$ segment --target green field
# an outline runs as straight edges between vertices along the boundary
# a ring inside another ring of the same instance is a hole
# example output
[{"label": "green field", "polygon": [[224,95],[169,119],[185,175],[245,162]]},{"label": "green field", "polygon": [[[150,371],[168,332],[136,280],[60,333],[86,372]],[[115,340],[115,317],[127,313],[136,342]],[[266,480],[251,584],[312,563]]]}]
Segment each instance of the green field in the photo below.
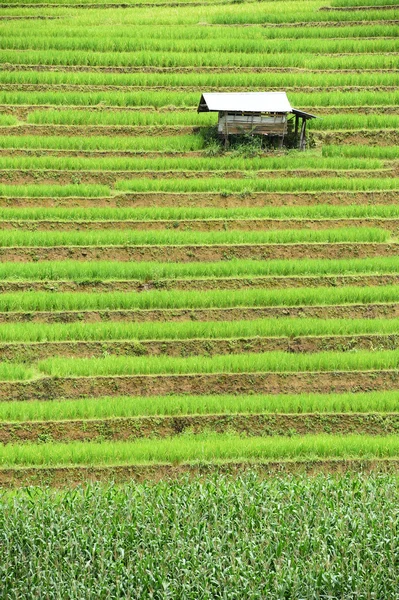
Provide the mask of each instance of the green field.
[{"label": "green field", "polygon": [[[10,0],[0,6],[0,489],[0,544],[4,550],[0,567],[1,598],[152,598],[163,599],[398,598],[396,505],[399,456],[399,128],[398,13],[395,0],[124,0]],[[307,150],[263,147],[256,138],[223,147],[215,135],[216,113],[196,113],[202,92],[279,91],[285,90],[293,107],[318,115],[308,123]],[[99,537],[98,522],[104,522],[104,536]]]}]

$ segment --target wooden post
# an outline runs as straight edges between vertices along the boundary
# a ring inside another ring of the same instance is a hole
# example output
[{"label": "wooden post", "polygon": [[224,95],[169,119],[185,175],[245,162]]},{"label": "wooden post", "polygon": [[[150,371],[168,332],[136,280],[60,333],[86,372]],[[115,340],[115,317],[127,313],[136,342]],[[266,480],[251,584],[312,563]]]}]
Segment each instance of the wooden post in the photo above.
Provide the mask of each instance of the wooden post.
[{"label": "wooden post", "polygon": [[296,113],[295,118],[295,130],[294,132],[295,146],[298,146],[298,135],[299,121],[299,117]]},{"label": "wooden post", "polygon": [[300,141],[299,146],[300,150],[304,150],[305,148],[306,143],[305,139],[306,127],[306,119],[304,118],[302,118],[302,123],[300,137]]},{"label": "wooden post", "polygon": [[229,114],[226,112],[224,112],[225,122],[224,141],[224,145],[226,149],[229,147],[228,130],[227,115]]}]

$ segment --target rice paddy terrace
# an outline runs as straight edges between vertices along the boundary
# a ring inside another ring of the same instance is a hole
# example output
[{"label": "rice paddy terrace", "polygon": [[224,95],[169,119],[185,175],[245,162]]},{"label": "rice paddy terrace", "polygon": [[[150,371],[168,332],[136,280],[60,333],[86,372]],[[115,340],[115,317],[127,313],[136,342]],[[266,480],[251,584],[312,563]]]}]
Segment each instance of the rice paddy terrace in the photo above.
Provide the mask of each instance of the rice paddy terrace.
[{"label": "rice paddy terrace", "polygon": [[[12,487],[32,483],[68,484],[93,479],[120,481],[216,471],[238,473],[250,468],[261,473],[385,468],[399,469],[399,216],[398,13],[392,1],[332,0],[242,2],[197,0],[100,2],[60,0],[49,2],[27,0],[0,4],[0,485]],[[286,90],[293,106],[320,116],[309,124],[311,137],[307,152],[221,150],[208,134],[217,116],[195,112],[202,91]]]}]

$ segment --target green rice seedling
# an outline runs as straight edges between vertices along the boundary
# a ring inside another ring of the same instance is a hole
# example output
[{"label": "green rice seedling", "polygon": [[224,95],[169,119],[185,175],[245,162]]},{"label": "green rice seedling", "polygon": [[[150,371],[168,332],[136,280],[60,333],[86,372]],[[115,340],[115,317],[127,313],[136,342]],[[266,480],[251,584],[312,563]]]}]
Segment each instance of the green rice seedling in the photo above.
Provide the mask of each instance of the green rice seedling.
[{"label": "green rice seedling", "polygon": [[114,185],[117,190],[128,192],[199,192],[228,193],[281,192],[338,191],[363,191],[399,189],[399,178],[374,178],[316,177],[255,179],[255,177],[248,177],[241,179],[215,177],[204,179],[157,179],[141,178],[119,181]]},{"label": "green rice seedling", "polygon": [[239,460],[309,460],[333,458],[347,459],[352,458],[390,458],[399,456],[399,439],[397,435],[380,436],[360,435],[312,435],[288,437],[242,437],[226,434],[204,434],[200,435],[185,435],[159,440],[142,439],[132,442],[123,442],[119,441],[55,443],[51,442],[44,444],[8,444],[0,447],[0,462],[4,467],[25,466],[90,465],[156,464],[161,463],[208,462]]},{"label": "green rice seedling", "polygon": [[360,304],[398,302],[399,286],[387,286],[363,288],[344,286],[340,288],[305,288],[277,290],[239,290],[233,291],[215,290],[200,292],[187,292],[182,290],[137,292],[90,293],[80,292],[67,293],[55,292],[41,292],[3,293],[0,297],[0,312],[17,311],[61,311],[139,309],[216,308],[278,306],[324,305],[347,304]]},{"label": "green rice seedling", "polygon": [[271,413],[288,414],[323,413],[397,413],[399,408],[399,392],[391,391],[368,392],[345,394],[332,393],[328,394],[304,394],[250,395],[152,396],[148,397],[134,396],[83,398],[76,400],[31,401],[22,403],[18,401],[5,401],[0,403],[0,421],[16,422],[25,421],[53,421],[91,419],[122,418],[145,416],[167,416],[201,414],[267,414]]},{"label": "green rice seedling", "polygon": [[323,156],[330,157],[336,156],[352,158],[357,157],[366,158],[375,158],[395,160],[399,158],[399,148],[396,146],[367,146],[363,145],[357,146],[347,145],[349,146],[325,145],[322,149]]},{"label": "green rice seedling", "polygon": [[0,158],[0,169],[41,169],[70,170],[74,171],[87,170],[135,171],[140,172],[147,171],[200,171],[204,172],[233,171],[269,171],[282,170],[286,171],[307,170],[376,170],[384,168],[384,163],[378,159],[367,159],[332,157],[323,158],[310,155],[304,158],[295,154],[287,156],[268,155],[260,158],[248,158],[242,157],[234,158],[230,156],[216,157],[158,157],[154,158],[136,157],[61,157],[45,156],[35,157],[5,156]]},{"label": "green rice seedling", "polygon": [[109,45],[107,49],[112,51],[114,42],[124,40],[128,42],[144,43],[144,49],[151,47],[151,41],[164,40],[176,40],[181,42],[181,48],[185,47],[186,42],[193,40],[203,40],[203,46],[213,39],[224,39],[227,45],[231,40],[267,40],[323,39],[392,38],[396,36],[396,26],[387,22],[382,23],[374,22],[365,22],[360,25],[352,23],[346,25],[342,23],[339,29],[333,24],[324,23],[321,27],[310,27],[305,24],[301,25],[297,23],[295,27],[261,28],[254,26],[244,29],[240,26],[232,26],[228,29],[224,28],[206,27],[200,24],[179,23],[167,24],[154,30],[153,25],[140,23],[136,16],[135,28],[132,27],[132,21],[126,13],[122,20],[119,13],[114,11],[113,16],[118,25],[118,29],[114,31],[104,24],[101,17],[93,19],[82,19],[82,14],[79,15],[79,22],[75,19],[70,20],[68,29],[64,28],[61,20],[35,21],[35,26],[27,33],[25,23],[18,20],[11,20],[0,23],[0,31],[3,36],[12,36],[17,39],[24,36],[34,44],[37,38],[44,39],[55,43],[60,39],[81,39],[82,50],[89,49],[92,39],[100,40]]},{"label": "green rice seedling", "polygon": [[315,119],[311,121],[311,129],[316,130],[358,129],[375,129],[396,128],[399,124],[399,116],[393,115],[360,115],[353,114],[349,115],[326,115],[321,119]]},{"label": "green rice seedling", "polygon": [[312,319],[287,317],[289,318],[267,319],[248,321],[234,321],[222,322],[206,321],[202,322],[130,323],[113,322],[109,323],[85,323],[81,322],[48,324],[42,323],[24,323],[0,324],[0,342],[12,343],[45,342],[88,340],[177,340],[200,339],[231,339],[267,337],[327,336],[342,335],[366,335],[370,334],[391,335],[399,333],[399,319]]},{"label": "green rice seedling", "polygon": [[[370,7],[369,0],[332,0],[330,4],[333,7]],[[373,0],[373,6],[396,6],[396,0]]]},{"label": "green rice seedling", "polygon": [[[197,114],[194,110],[147,111],[133,110],[123,110],[113,111],[108,110],[94,111],[74,108],[54,110],[50,106],[44,110],[33,110],[27,115],[26,122],[33,124],[97,125],[115,126],[119,125],[146,126],[176,125],[195,126],[203,126],[216,125],[217,119],[212,113]],[[395,106],[399,101],[399,93],[395,91],[370,91],[348,92],[319,92],[313,91],[308,93],[304,92],[290,92],[290,99],[292,103],[299,106],[313,108],[328,106]],[[132,92],[129,96],[130,101],[137,103],[124,106],[142,106],[159,108],[168,106],[185,108],[197,106],[199,99],[198,93],[184,92],[166,92],[154,91],[152,92]],[[79,105],[93,98],[92,103],[100,99],[97,97],[79,94]],[[120,92],[115,92],[115,96],[126,103],[126,96],[122,97]],[[351,115],[337,115],[348,122]],[[387,129],[392,125],[389,119],[383,127]],[[390,115],[394,117],[392,122],[395,123],[395,115]]]},{"label": "green rice seedling", "polygon": [[0,197],[10,197],[8,198],[22,197],[105,197],[110,195],[110,187],[103,185],[88,184],[56,185],[31,184],[29,185],[16,185],[0,184]]},{"label": "green rice seedling", "polygon": [[[316,11],[313,7],[313,11],[293,12],[288,10],[285,14],[281,11],[266,11],[262,12],[259,7],[255,5],[249,10],[247,4],[240,7],[232,6],[226,6],[224,12],[216,11],[212,18],[211,22],[215,24],[240,24],[293,23],[305,21],[309,24],[313,22],[319,23],[324,22],[342,22],[355,20],[352,12]],[[363,11],[356,11],[356,21],[380,21],[381,17],[381,11],[366,7]],[[384,20],[395,20],[396,11],[393,9],[384,11]]]},{"label": "green rice seedling", "polygon": [[[165,51],[110,52],[69,50],[51,50],[31,49],[27,50],[11,49],[0,49],[0,63],[44,65],[81,65],[94,67],[99,66],[193,67],[270,67],[304,68],[321,70],[358,69],[394,69],[396,64],[395,53],[379,54],[367,53],[361,54],[350,53],[342,56],[338,54],[320,54],[301,52],[296,52],[294,43],[290,51],[270,53],[224,52],[215,51],[205,52],[181,52]],[[387,14],[383,15],[388,18]]]},{"label": "green rice seedling", "polygon": [[[209,69],[205,72],[196,72],[192,71],[176,73],[164,72],[149,73],[79,72],[45,71],[4,71],[0,73],[0,83],[5,86],[14,85],[27,84],[40,86],[59,85],[65,86],[65,91],[73,91],[75,86],[82,86],[82,91],[88,86],[120,86],[122,92],[132,91],[124,87],[138,88],[151,87],[180,88],[207,87],[260,89],[286,87],[292,88],[311,87],[337,87],[337,75],[335,71],[321,73],[295,71],[291,73],[261,72],[250,72],[247,67],[246,72],[234,72],[217,73]],[[393,72],[366,72],[361,73],[345,72],[339,74],[339,82],[342,87],[346,86],[363,87],[374,86],[391,87],[398,80]],[[358,45],[363,45],[366,52],[398,52],[399,43],[396,39],[384,40],[338,40],[330,41],[330,50],[343,53]],[[262,52],[262,45],[274,54],[277,50],[275,41],[272,46],[268,39],[262,44],[257,40],[239,40],[234,51],[254,53]],[[280,45],[287,53],[298,45],[298,40],[281,40]],[[159,46],[158,51],[167,52],[174,49],[167,48],[172,44],[169,40],[160,40],[152,43]],[[221,39],[208,43],[218,51],[225,46],[227,40]],[[191,43],[185,40],[185,45],[194,48],[203,45],[203,40],[192,40]],[[311,40],[304,39],[303,48],[307,47]],[[0,44],[8,43],[6,39],[1,39]],[[21,45],[30,43],[24,38]],[[172,42],[174,46],[182,42]],[[315,40],[315,45],[319,44],[319,40]]]},{"label": "green rice seedling", "polygon": [[205,220],[211,223],[224,223],[227,228],[237,220],[245,222],[253,220],[272,220],[277,222],[288,219],[299,220],[318,220],[327,221],[331,219],[369,219],[371,227],[373,219],[384,219],[388,221],[399,218],[399,204],[380,204],[348,205],[316,204],[312,205],[277,206],[273,205],[265,206],[223,208],[215,207],[189,206],[155,206],[134,208],[134,206],[112,207],[46,207],[40,206],[30,207],[0,207],[0,221],[19,221],[23,225],[30,225],[36,221],[73,222],[89,223],[134,221],[151,223],[162,220],[165,227],[187,227],[187,221]]},{"label": "green rice seedling", "polygon": [[129,280],[150,281],[166,279],[191,279],[195,278],[206,279],[224,277],[252,277],[271,276],[276,277],[320,275],[344,275],[391,274],[399,271],[399,257],[391,256],[389,257],[338,259],[326,259],[252,260],[240,260],[234,259],[226,261],[181,263],[165,262],[136,262],[92,261],[88,262],[72,261],[53,261],[22,263],[6,262],[0,263],[0,280],[5,281],[92,281]]},{"label": "green rice seedling", "polygon": [[0,362],[0,381],[6,381],[29,380],[36,376],[36,372],[31,368],[23,364],[3,362]]},{"label": "green rice seedling", "polygon": [[260,244],[322,243],[359,242],[386,242],[390,237],[389,232],[378,228],[343,228],[327,230],[307,230],[299,229],[293,230],[249,231],[213,231],[209,232],[193,231],[157,230],[153,231],[127,230],[69,231],[29,231],[7,230],[2,232],[0,240],[0,246],[7,247],[19,246],[36,247],[71,246],[108,246],[117,245],[121,246],[152,245],[199,245]]},{"label": "green rice seedling", "polygon": [[0,126],[5,126],[14,125],[17,123],[17,119],[12,115],[1,113],[0,114]]},{"label": "green rice seedling", "polygon": [[[180,125],[195,126],[204,126],[216,124],[215,115],[211,114],[207,114],[199,115],[190,111],[177,111],[163,112],[159,111],[154,114],[150,111],[98,111],[66,109],[52,110],[50,108],[46,110],[34,110],[28,114],[26,121],[31,124],[49,124],[72,125],[144,126]],[[170,97],[161,97],[160,99],[155,91],[152,97],[152,107],[159,98],[162,107],[162,102],[168,103]],[[192,97],[191,102],[194,103],[198,100],[198,94],[196,94],[196,100]],[[159,138],[156,138],[158,143],[160,143]]]},{"label": "green rice seedling", "polygon": [[352,23],[338,27],[326,23],[321,27],[310,27],[305,24],[292,27],[261,28],[254,26],[244,29],[240,26],[231,26],[227,28],[204,27],[200,24],[179,24],[175,23],[159,27],[155,30],[152,24],[142,24],[136,21],[133,28],[126,14],[122,21],[114,11],[114,17],[119,26],[116,31],[111,30],[100,19],[80,21],[70,20],[68,29],[64,28],[61,20],[35,21],[35,27],[27,33],[24,21],[13,20],[0,22],[0,32],[3,37],[12,36],[12,39],[28,38],[33,46],[38,38],[56,44],[60,40],[80,40],[80,49],[89,50],[93,39],[103,43],[103,49],[112,50],[115,43],[138,44],[134,48],[153,49],[155,42],[167,40],[179,42],[182,50],[193,40],[199,40],[203,42],[202,50],[211,40],[224,40],[226,46],[238,40],[250,43],[254,40],[258,42],[265,40],[291,40],[336,39],[347,40],[370,38],[396,38],[396,24],[365,22],[360,25]]},{"label": "green rice seedling", "polygon": [[[46,35],[30,37],[6,32],[0,40],[0,49],[5,50],[9,49],[18,50],[31,50],[76,51],[114,53],[132,53],[145,52],[148,57],[156,52],[169,53],[204,53],[204,40],[197,37],[181,39],[167,37],[163,38],[114,36],[90,36],[86,35],[71,37],[63,36],[55,37]],[[293,39],[289,38],[274,39],[273,45],[268,38],[257,36],[254,40],[250,36],[244,37],[236,37],[235,32],[228,40],[224,36],[206,39],[206,48],[208,52],[254,54],[261,53],[265,55],[290,53],[319,54],[320,49],[319,40],[306,37]],[[384,38],[380,39],[362,39],[358,40],[353,38],[325,39],[323,45],[323,54],[343,54],[386,53],[395,52],[399,49],[398,41],[395,37],[388,39]],[[83,81],[83,85],[96,82],[89,75],[87,82],[80,78],[82,74],[71,75],[71,83]],[[48,80],[45,73],[37,78],[27,79],[28,83],[36,83]],[[53,74],[49,74],[51,83],[63,82],[56,73],[52,79]],[[182,85],[177,82],[170,85]],[[184,73],[181,80],[184,82]],[[2,81],[8,82],[7,78]]]},{"label": "green rice seedling", "polygon": [[133,357],[112,355],[102,358],[80,358],[58,357],[46,359],[38,362],[37,367],[41,373],[54,377],[82,377],[163,374],[231,373],[304,372],[325,372],[379,370],[396,370],[399,365],[399,350],[383,350],[385,351],[323,352],[308,354],[291,354],[277,351],[257,354],[253,353],[235,355],[193,356],[185,358],[166,356]]},{"label": "green rice seedling", "polygon": [[160,152],[183,152],[200,150],[204,148],[204,138],[200,135],[188,135],[157,137],[148,136],[144,137],[127,137],[117,136],[113,137],[99,136],[88,137],[62,136],[34,136],[5,136],[0,139],[0,148],[8,149],[46,149],[72,151],[114,151],[145,152],[149,151]]}]

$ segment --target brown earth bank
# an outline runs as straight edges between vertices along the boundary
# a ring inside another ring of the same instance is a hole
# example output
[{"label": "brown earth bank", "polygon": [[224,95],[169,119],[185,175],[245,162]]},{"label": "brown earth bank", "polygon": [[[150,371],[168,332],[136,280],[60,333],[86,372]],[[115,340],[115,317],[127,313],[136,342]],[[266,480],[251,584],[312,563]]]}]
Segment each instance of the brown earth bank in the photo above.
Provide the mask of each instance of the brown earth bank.
[{"label": "brown earth bank", "polygon": [[[65,170],[41,169],[32,170],[26,169],[1,169],[0,174],[0,183],[7,184],[30,184],[34,183],[45,184],[57,184],[61,185],[70,184],[95,184],[112,185],[121,180],[138,179],[164,180],[171,179],[207,179],[211,178],[238,179],[246,180],[248,172],[244,170],[225,170],[203,171],[187,170],[133,171],[82,170],[76,169]],[[325,177],[350,179],[357,178],[391,178],[396,176],[396,167],[385,167],[381,169],[367,170],[326,170],[310,169],[286,171],[282,169],[275,171],[268,170],[257,171],[257,179],[276,179],[316,177]]]},{"label": "brown earth bank", "polygon": [[[197,126],[171,125],[153,126],[106,125],[45,125],[24,124],[12,126],[0,126],[0,136],[23,136],[27,135],[48,136],[76,136],[80,137],[97,136],[127,136],[131,137],[147,135],[167,136],[193,134],[199,133],[201,127]],[[88,110],[87,106],[81,108]],[[49,105],[49,109],[54,108]]]},{"label": "brown earth bank", "polygon": [[[33,64],[0,63],[0,70],[10,72],[59,72],[128,73],[217,73],[233,72],[238,73],[306,73],[313,74],[334,72],[341,73],[396,73],[397,69],[386,68],[338,69],[313,69],[297,67],[254,67],[226,66],[221,67],[213,66],[200,66],[196,67],[184,66],[165,67],[144,65],[139,67],[135,66],[104,66],[90,65]],[[340,107],[344,112],[347,108],[351,112],[357,112],[363,108],[368,108],[373,111],[378,107]],[[12,105],[0,105],[0,112],[6,107],[12,109],[32,110],[28,106],[20,107]],[[144,110],[149,108],[154,111],[154,107],[123,107],[127,110]],[[391,40],[396,38],[388,36],[378,36],[378,40]],[[322,110],[328,111],[332,110],[337,111],[336,107],[322,107]],[[179,110],[191,110],[196,107],[179,107]],[[379,107],[382,111],[386,108],[397,111],[396,107]],[[362,40],[375,40],[375,37],[362,37]],[[94,111],[103,109],[97,106],[92,106]],[[168,107],[163,107],[157,110],[172,110]],[[40,108],[48,108],[48,105],[40,105]],[[328,38],[336,40],[341,40],[346,38]],[[55,111],[58,106],[54,106]]]},{"label": "brown earth bank", "polygon": [[115,230],[161,230],[216,231],[236,230],[251,231],[261,231],[295,229],[319,230],[345,228],[362,228],[375,227],[384,229],[394,234],[399,233],[399,219],[393,218],[355,218],[293,219],[259,218],[225,219],[221,218],[211,219],[142,220],[102,220],[98,221],[86,220],[14,220],[0,221],[0,230],[54,231]]},{"label": "brown earth bank", "polygon": [[1,381],[0,394],[0,401],[51,400],[55,399],[131,395],[150,396],[154,395],[183,394],[201,395],[206,394],[246,394],[250,393],[267,394],[324,393],[343,393],[390,390],[399,388],[399,370],[364,371],[310,372],[280,373],[269,372],[257,373],[235,373],[164,375],[105,376],[97,377],[45,377],[29,381]]},{"label": "brown earth bank", "polygon": [[[188,85],[183,86],[163,85],[112,85],[78,84],[12,83],[0,83],[0,91],[16,92],[20,91],[29,92],[44,92],[48,91],[57,92],[123,92],[137,92],[141,91],[150,92],[178,92],[185,93],[198,92],[198,86]],[[335,86],[285,86],[286,92],[301,92],[305,93],[322,92],[373,92],[377,91],[386,92],[391,92],[396,91],[396,86],[392,85],[380,85],[376,86],[364,85],[339,85]],[[263,91],[263,86],[227,86],[205,85],[201,87],[201,91],[205,92],[220,92]],[[334,57],[351,56],[363,56],[369,53],[338,53],[333,55]],[[281,87],[268,86],[268,91],[280,91]],[[388,52],[388,56],[398,56],[397,52]]]},{"label": "brown earth bank", "polygon": [[218,475],[237,477],[250,472],[264,478],[290,474],[294,475],[299,474],[316,475],[321,473],[332,474],[352,474],[380,472],[397,473],[399,469],[399,459],[354,459],[339,459],[289,460],[256,462],[246,461],[239,461],[204,463],[158,464],[134,465],[43,467],[32,467],[0,468],[0,487],[7,488],[14,488],[30,486],[51,486],[59,488],[84,485],[95,482],[114,483],[122,483],[133,481],[137,483],[162,481],[179,479],[183,477],[206,477]]},{"label": "brown earth bank", "polygon": [[348,191],[314,192],[285,192],[264,193],[260,192],[236,194],[232,193],[196,192],[178,193],[158,192],[136,193],[116,193],[112,196],[104,197],[0,197],[0,206],[9,207],[96,207],[135,207],[139,208],[158,207],[214,207],[223,208],[277,206],[311,206],[315,204],[322,204],[338,206],[363,205],[387,205],[399,203],[399,193],[395,190],[352,192]]},{"label": "brown earth bank", "polygon": [[157,246],[84,246],[28,247],[0,247],[0,261],[5,262],[27,262],[72,260],[81,261],[101,261],[105,260],[125,262],[136,261],[150,261],[163,262],[167,261],[182,262],[214,261],[238,259],[251,259],[258,260],[310,258],[315,259],[342,259],[396,256],[399,251],[399,243],[361,243],[348,242],[344,243],[248,244],[174,246],[169,245]]},{"label": "brown earth bank", "polygon": [[399,303],[380,303],[378,304],[360,304],[313,306],[276,306],[257,308],[249,308],[245,307],[217,309],[157,309],[135,310],[107,310],[22,312],[0,312],[0,323],[31,322],[61,323],[74,322],[149,322],[153,321],[162,322],[178,322],[191,320],[198,321],[220,321],[249,320],[278,317],[317,318],[323,319],[332,318],[399,318]]},{"label": "brown earth bank", "polygon": [[391,5],[361,5],[360,6],[352,5],[338,7],[336,6],[325,6],[318,9],[319,11],[323,11],[336,12],[334,11],[348,12],[370,10],[393,10],[395,5]]},{"label": "brown earth bank", "polygon": [[317,22],[315,21],[279,23],[262,23],[258,24],[254,23],[231,23],[227,24],[213,23],[202,23],[203,26],[216,27],[260,27],[291,28],[298,28],[332,27],[339,27],[361,25],[394,25],[399,24],[399,20],[377,19],[372,19],[368,20],[356,20],[346,21],[342,20],[332,21],[323,21]]},{"label": "brown earth bank", "polygon": [[256,337],[217,339],[208,338],[202,339],[167,340],[117,340],[79,341],[0,343],[0,359],[6,361],[35,363],[35,361],[56,356],[75,357],[101,357],[110,354],[121,356],[153,356],[164,355],[180,357],[207,355],[254,353],[281,351],[292,353],[310,353],[326,351],[334,351],[347,352],[355,350],[391,350],[399,348],[399,334],[392,334],[334,335],[290,337]]},{"label": "brown earth bank", "polygon": [[[0,135],[13,136],[35,135],[40,136],[78,136],[82,137],[101,136],[127,136],[131,137],[148,135],[165,136],[195,134],[200,132],[201,126],[169,125],[150,126],[108,125],[44,125],[23,124],[8,126],[0,126]],[[316,143],[361,145],[378,145],[387,146],[399,143],[399,131],[392,129],[358,129],[354,130],[342,130],[310,131]],[[82,110],[92,109],[92,107],[82,106]],[[52,111],[54,106],[48,106]],[[337,111],[341,110],[340,106]]]},{"label": "brown earth bank", "polygon": [[0,281],[0,293],[42,291],[65,292],[140,292],[152,290],[171,290],[178,289],[190,291],[254,289],[283,289],[309,287],[329,287],[352,286],[361,287],[399,285],[399,274],[387,274],[385,275],[308,276],[291,277],[287,276],[273,277],[252,277],[248,276],[224,278],[165,279],[142,281],[137,280],[73,281],[50,280],[44,281]]},{"label": "brown earth bank", "polygon": [[[142,8],[165,7],[176,7],[209,6],[210,4],[209,0],[200,1],[190,0],[186,2],[177,2],[174,0],[159,3],[153,2],[146,3],[142,2],[124,2],[113,3],[109,2],[101,3],[77,3],[73,2],[67,3],[30,3],[18,4],[12,3],[8,4],[6,3],[0,4],[0,8],[17,8],[28,9],[34,7],[44,9],[63,9],[67,8],[80,9],[95,9]],[[218,0],[212,4],[218,5],[231,4],[234,0]],[[253,2],[257,0],[244,0],[248,3]]]},{"label": "brown earth bank", "polygon": [[285,436],[313,434],[352,434],[385,435],[399,433],[399,413],[310,413],[308,414],[227,414],[141,417],[94,420],[51,421],[43,422],[0,422],[0,444],[28,442],[39,443],[52,442],[121,440],[131,441],[136,439],[154,437],[158,439],[187,433],[198,434],[211,432],[236,434],[248,436]]}]

